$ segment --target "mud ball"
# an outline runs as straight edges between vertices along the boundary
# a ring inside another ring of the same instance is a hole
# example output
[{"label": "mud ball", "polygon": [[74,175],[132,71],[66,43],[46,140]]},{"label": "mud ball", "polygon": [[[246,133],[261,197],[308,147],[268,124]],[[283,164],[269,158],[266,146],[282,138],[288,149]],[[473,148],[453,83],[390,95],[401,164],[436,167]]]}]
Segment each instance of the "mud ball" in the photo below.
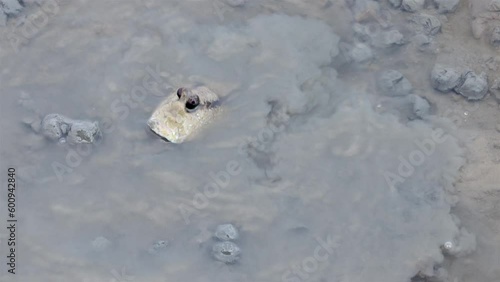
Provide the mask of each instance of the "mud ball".
[{"label": "mud ball", "polygon": [[404,44],[405,44],[405,42],[403,34],[397,30],[390,30],[382,33],[383,43],[385,47],[389,47],[400,46]]},{"label": "mud ball", "polygon": [[491,45],[497,48],[500,48],[500,26],[497,26],[493,28],[490,40]]},{"label": "mud ball", "polygon": [[441,31],[442,22],[436,17],[431,15],[425,14],[420,14],[413,19],[414,22],[421,26],[421,28],[424,33],[428,35],[435,35]]},{"label": "mud ball", "polygon": [[500,12],[500,0],[492,0],[489,5],[488,10],[491,12]]},{"label": "mud ball", "polygon": [[490,92],[500,101],[500,78],[495,80],[494,80],[490,88]]},{"label": "mud ball", "polygon": [[353,13],[354,18],[356,22],[363,22],[372,20],[381,15],[380,3],[376,1],[370,0],[356,0],[354,1],[346,1],[348,6],[350,7]]},{"label": "mud ball", "polygon": [[95,142],[101,135],[97,122],[83,121],[74,121],[71,125],[67,138],[69,143],[74,144],[90,144]]},{"label": "mud ball", "polygon": [[68,127],[67,118],[61,115],[57,114],[47,114],[42,121],[41,126],[42,134],[48,138],[55,141],[65,137],[67,135],[69,126]]},{"label": "mud ball", "polygon": [[422,118],[426,117],[430,113],[430,109],[431,107],[429,102],[425,98],[415,95],[410,96],[410,100],[413,105],[413,112],[417,117]]},{"label": "mud ball", "polygon": [[399,8],[401,6],[402,2],[402,0],[388,0],[392,7],[397,8]]},{"label": "mud ball", "polygon": [[217,227],[215,231],[215,236],[217,239],[225,241],[230,240],[236,240],[239,238],[239,234],[237,229],[231,224],[224,224],[217,226]]},{"label": "mud ball", "polygon": [[241,252],[240,248],[234,243],[229,241],[225,241],[223,242],[219,242],[215,243],[212,249],[212,253],[215,259],[222,262],[229,264],[235,263],[239,260]]},{"label": "mud ball", "polygon": [[0,10],[3,10],[4,13],[9,16],[16,16],[22,11],[23,7],[18,0],[0,0]]},{"label": "mud ball", "polygon": [[384,71],[378,79],[378,87],[380,91],[383,95],[390,96],[404,96],[408,95],[412,92],[413,88],[411,84],[403,75],[403,74],[398,71],[394,70],[387,70],[389,71]]},{"label": "mud ball", "polygon": [[469,100],[479,100],[483,98],[487,94],[488,90],[488,86],[487,77],[485,73],[477,74],[475,72],[469,71],[464,75],[464,79],[463,83],[455,88],[455,92],[465,97]]},{"label": "mud ball", "polygon": [[370,61],[373,57],[373,54],[371,48],[365,44],[361,43],[358,43],[353,46],[348,55],[349,55],[349,59],[356,63],[362,63]]},{"label": "mud ball", "polygon": [[404,11],[411,12],[416,12],[424,8],[425,0],[403,0],[401,6],[401,7]]},{"label": "mud ball", "polygon": [[52,140],[56,141],[56,140],[64,143],[66,139],[72,144],[86,144],[93,143],[102,136],[97,122],[73,120],[59,114],[49,114],[41,121],[41,130],[43,135]]},{"label": "mud ball", "polygon": [[432,87],[441,92],[446,92],[450,91],[462,83],[463,79],[461,73],[456,70],[452,68],[446,67],[439,65],[435,65],[431,73],[431,81]]},{"label": "mud ball", "polygon": [[454,12],[457,8],[460,2],[460,0],[434,0],[434,2],[437,8],[439,13],[447,13]]},{"label": "mud ball", "polygon": [[352,27],[352,29],[355,35],[359,40],[360,42],[364,42],[366,43],[371,41],[374,35],[374,31],[372,31],[369,25],[365,25],[357,23],[354,23]]},{"label": "mud ball", "polygon": [[416,34],[412,39],[413,42],[419,51],[422,52],[426,53],[430,52],[432,53],[435,49],[435,45],[434,41],[431,37],[424,34]]}]

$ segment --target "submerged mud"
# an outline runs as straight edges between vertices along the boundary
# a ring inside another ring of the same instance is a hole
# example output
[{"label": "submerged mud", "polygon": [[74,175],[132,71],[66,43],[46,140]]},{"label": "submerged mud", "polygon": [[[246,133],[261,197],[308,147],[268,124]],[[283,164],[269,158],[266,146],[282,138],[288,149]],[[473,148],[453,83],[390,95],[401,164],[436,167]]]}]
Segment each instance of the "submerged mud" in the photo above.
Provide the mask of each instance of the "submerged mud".
[{"label": "submerged mud", "polygon": [[[231,1],[231,6],[219,1],[122,1],[118,4],[102,1],[91,6],[82,2],[59,4],[57,12],[35,36],[12,49],[13,40],[0,40],[2,71],[0,78],[4,101],[1,105],[1,144],[2,166],[16,166],[19,174],[20,229],[22,233],[18,279],[25,281],[288,281],[408,281],[414,277],[448,280],[449,262],[455,258],[468,256],[476,249],[476,238],[452,212],[459,199],[454,185],[465,162],[465,148],[449,119],[440,117],[403,67],[371,65],[380,55],[407,44],[394,33],[374,39],[373,53],[369,41],[355,43],[345,38],[349,5],[339,1],[316,1],[306,6],[300,1],[288,1],[281,6],[273,1]],[[224,111],[220,118],[202,129],[193,140],[180,144],[166,143],[149,132],[146,123],[154,108],[176,88],[206,85],[220,96]],[[95,144],[53,144],[24,123],[53,112],[83,120],[98,120],[103,137]],[[234,241],[218,242],[217,227],[228,222],[238,229]],[[375,17],[382,25],[387,19],[377,17],[375,6],[353,8],[360,19]],[[366,80],[367,71],[377,80],[384,73],[397,73],[383,84]],[[321,9],[335,9],[336,19],[322,20]],[[350,41],[361,50],[352,52],[340,41]],[[27,5],[25,13],[36,13],[35,5]],[[435,35],[438,29],[424,26],[425,32]]]}]

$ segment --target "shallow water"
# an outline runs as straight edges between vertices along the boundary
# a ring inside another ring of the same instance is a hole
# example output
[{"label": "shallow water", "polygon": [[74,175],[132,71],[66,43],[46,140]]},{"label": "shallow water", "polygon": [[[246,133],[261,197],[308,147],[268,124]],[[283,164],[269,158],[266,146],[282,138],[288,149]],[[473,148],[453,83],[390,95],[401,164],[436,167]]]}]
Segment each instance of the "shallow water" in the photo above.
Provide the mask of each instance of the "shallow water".
[{"label": "shallow water", "polygon": [[[409,114],[410,100],[405,98],[381,98],[378,94],[342,77],[342,69],[335,70],[331,59],[337,56],[342,14],[340,3],[332,2],[338,18],[331,21],[316,19],[317,3],[313,1],[309,9],[293,2],[255,1],[237,9],[217,1],[63,1],[50,11],[47,24],[15,50],[11,39],[1,39],[1,150],[3,170],[13,166],[17,169],[18,269],[15,279],[2,269],[2,281],[228,281],[408,281],[419,272],[432,276],[444,260],[440,246],[450,240],[464,256],[475,249],[475,239],[449,211],[456,202],[453,185],[465,156],[446,120],[433,116],[420,120]],[[186,144],[168,144],[147,130],[146,122],[154,107],[175,89],[200,83],[206,85],[221,95],[225,112],[215,121]],[[99,120],[103,134],[102,142],[90,146],[55,144],[34,133],[23,121],[55,112],[77,119]],[[237,242],[243,251],[237,264],[228,265],[215,261],[210,252],[216,225],[229,222],[238,227],[241,235]],[[153,255],[147,251],[158,239],[170,242],[166,248]],[[27,8],[26,14],[37,13],[41,8],[33,4]],[[144,78],[157,84],[153,89],[144,84]],[[2,208],[7,196],[1,193]],[[23,25],[13,29],[22,34]],[[4,229],[0,234],[5,241],[7,234]]]}]

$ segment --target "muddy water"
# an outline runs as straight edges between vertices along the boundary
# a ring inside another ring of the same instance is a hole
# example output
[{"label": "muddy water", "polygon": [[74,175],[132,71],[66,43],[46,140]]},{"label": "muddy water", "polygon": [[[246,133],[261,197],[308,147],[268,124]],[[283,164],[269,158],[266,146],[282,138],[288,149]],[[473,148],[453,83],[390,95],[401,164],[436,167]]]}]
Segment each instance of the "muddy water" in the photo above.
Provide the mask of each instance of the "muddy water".
[{"label": "muddy water", "polygon": [[[329,6],[330,16],[325,18],[321,3],[255,1],[237,9],[218,1],[76,1],[50,6],[29,5],[24,13],[46,12],[48,22],[29,36],[23,36],[25,23],[15,27],[16,19],[10,20],[8,28],[23,38],[21,43],[5,35],[1,41],[1,141],[2,169],[17,168],[18,233],[17,274],[13,277],[1,268],[4,281],[247,281],[407,281],[418,273],[447,281],[455,276],[446,274],[450,260],[444,257],[439,247],[450,240],[457,255],[466,256],[475,250],[474,230],[466,230],[450,211],[458,200],[453,186],[465,161],[464,150],[449,120],[432,115],[419,120],[411,111],[411,99],[386,97],[363,79],[367,73],[381,70],[363,68],[357,81],[356,69],[334,68],[341,36],[348,36],[347,8],[338,1]],[[202,83],[221,95],[225,111],[222,116],[187,143],[167,144],[148,130],[145,122],[158,103],[178,87]],[[99,120],[103,134],[102,142],[89,146],[58,145],[38,135],[26,123],[53,112],[77,119]],[[230,265],[218,262],[211,256],[215,226],[229,221],[239,228],[241,236],[236,242],[242,250],[240,261]],[[167,247],[152,254],[148,250],[159,240],[169,241]],[[3,254],[9,233],[1,231]],[[5,193],[1,193],[2,208],[7,201]],[[388,60],[382,64],[398,68]]]}]

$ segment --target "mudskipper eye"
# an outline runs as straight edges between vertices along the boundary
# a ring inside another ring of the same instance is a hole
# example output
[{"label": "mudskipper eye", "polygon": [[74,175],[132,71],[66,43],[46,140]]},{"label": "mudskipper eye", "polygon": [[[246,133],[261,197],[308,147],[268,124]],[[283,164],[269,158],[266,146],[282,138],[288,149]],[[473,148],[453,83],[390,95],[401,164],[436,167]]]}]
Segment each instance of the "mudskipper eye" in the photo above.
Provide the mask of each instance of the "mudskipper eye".
[{"label": "mudskipper eye", "polygon": [[181,98],[183,90],[185,90],[183,88],[179,88],[177,91],[177,94],[178,98]]},{"label": "mudskipper eye", "polygon": [[189,97],[186,103],[186,108],[188,111],[192,111],[192,110],[196,109],[200,102],[198,95],[194,95]]}]

